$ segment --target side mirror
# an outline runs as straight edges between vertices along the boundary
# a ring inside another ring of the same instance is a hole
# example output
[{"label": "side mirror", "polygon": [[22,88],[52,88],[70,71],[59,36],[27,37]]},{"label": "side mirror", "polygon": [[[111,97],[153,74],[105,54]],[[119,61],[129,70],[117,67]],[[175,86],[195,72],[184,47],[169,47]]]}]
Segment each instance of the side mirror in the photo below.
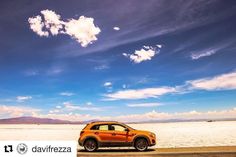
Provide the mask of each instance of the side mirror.
[{"label": "side mirror", "polygon": [[129,132],[129,129],[127,128],[124,129],[126,130],[124,131]]}]

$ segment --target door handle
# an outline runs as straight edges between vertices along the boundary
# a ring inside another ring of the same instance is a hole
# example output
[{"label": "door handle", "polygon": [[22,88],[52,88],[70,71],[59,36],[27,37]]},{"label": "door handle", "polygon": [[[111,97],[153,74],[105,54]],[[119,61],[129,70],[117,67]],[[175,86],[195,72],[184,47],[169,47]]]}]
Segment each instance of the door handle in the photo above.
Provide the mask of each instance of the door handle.
[{"label": "door handle", "polygon": [[100,134],[98,133],[100,132],[95,132],[96,135]]}]

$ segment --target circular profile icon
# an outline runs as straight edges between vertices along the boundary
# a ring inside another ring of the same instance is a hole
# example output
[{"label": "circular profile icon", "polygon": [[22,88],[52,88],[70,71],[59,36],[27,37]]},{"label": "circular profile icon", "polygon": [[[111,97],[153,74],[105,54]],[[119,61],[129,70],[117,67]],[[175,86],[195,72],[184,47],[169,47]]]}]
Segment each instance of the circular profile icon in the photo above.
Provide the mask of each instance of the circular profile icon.
[{"label": "circular profile icon", "polygon": [[22,143],[21,143],[17,145],[17,152],[20,154],[25,154],[28,150],[28,148],[26,144]]}]

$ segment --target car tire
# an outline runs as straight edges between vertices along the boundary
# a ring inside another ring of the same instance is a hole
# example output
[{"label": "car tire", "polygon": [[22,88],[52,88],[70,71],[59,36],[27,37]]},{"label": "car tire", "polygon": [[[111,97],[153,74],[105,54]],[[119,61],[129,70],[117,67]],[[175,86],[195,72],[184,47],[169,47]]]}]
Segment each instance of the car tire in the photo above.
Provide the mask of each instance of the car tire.
[{"label": "car tire", "polygon": [[148,141],[144,138],[139,138],[135,140],[134,146],[136,150],[141,151],[146,151],[148,148]]},{"label": "car tire", "polygon": [[84,143],[84,149],[89,152],[92,152],[97,150],[98,148],[97,142],[93,139],[87,139]]}]

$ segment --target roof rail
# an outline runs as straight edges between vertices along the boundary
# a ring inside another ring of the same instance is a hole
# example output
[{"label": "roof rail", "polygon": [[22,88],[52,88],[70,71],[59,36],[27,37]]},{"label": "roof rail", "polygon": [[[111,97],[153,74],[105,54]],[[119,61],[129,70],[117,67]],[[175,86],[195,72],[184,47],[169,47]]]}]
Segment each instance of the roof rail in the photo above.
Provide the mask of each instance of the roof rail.
[{"label": "roof rail", "polygon": [[93,123],[106,122],[119,122],[117,121],[93,121],[89,123]]}]

